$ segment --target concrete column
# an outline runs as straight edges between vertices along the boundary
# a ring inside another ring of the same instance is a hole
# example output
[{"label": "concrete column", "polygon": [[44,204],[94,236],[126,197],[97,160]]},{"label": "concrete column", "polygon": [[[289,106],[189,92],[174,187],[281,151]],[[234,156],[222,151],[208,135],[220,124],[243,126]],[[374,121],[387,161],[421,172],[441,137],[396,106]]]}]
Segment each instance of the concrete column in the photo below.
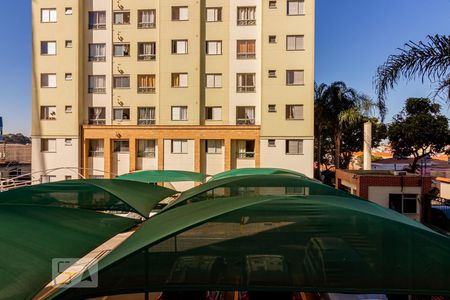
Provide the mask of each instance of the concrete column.
[{"label": "concrete column", "polygon": [[261,164],[260,147],[260,142],[261,144],[260,138],[256,138],[255,141],[255,149],[254,147],[255,155],[255,166],[256,168],[260,168]]},{"label": "concrete column", "polygon": [[164,139],[161,138],[157,140],[158,154],[158,170],[164,170]]},{"label": "concrete column", "polygon": [[364,124],[364,144],[363,149],[364,147],[363,162],[363,166],[364,170],[371,170],[372,168],[372,159],[371,155],[372,141],[372,123],[369,121]]},{"label": "concrete column", "polygon": [[129,152],[130,164],[129,171],[132,172],[136,171],[137,150],[137,140],[134,138],[130,138],[129,141]]},{"label": "concrete column", "polygon": [[90,141],[87,139],[83,139],[82,162],[82,168],[83,168],[81,173],[83,174],[84,178],[88,179],[89,177],[89,151]]},{"label": "concrete column", "polygon": [[113,176],[111,172],[112,172],[112,140],[108,138],[105,138],[104,141],[104,178],[109,179],[111,179]]},{"label": "concrete column", "polygon": [[231,150],[232,144],[231,139],[227,138],[224,141],[224,152],[225,150],[224,157],[224,170],[226,171],[231,170],[232,162],[232,155]]},{"label": "concrete column", "polygon": [[201,140],[197,138],[195,140],[195,145],[194,150],[195,148],[194,155],[194,171],[197,172],[201,172]]}]

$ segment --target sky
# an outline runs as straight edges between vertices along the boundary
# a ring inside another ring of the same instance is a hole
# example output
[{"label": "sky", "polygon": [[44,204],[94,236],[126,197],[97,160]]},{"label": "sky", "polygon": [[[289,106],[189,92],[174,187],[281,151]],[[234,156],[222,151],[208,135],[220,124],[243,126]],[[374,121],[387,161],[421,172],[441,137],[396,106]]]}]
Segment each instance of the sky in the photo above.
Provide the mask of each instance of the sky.
[{"label": "sky", "polygon": [[[349,86],[374,98],[373,77],[378,66],[384,62],[389,55],[397,53],[397,49],[410,40],[416,41],[424,40],[428,34],[450,34],[450,0],[341,0],[316,0],[316,65],[315,76],[318,83],[331,83],[335,81],[344,81]],[[13,1],[2,1],[3,10],[7,12],[0,19],[1,36],[4,44],[0,49],[0,65],[4,69],[0,74],[0,116],[3,116],[5,133],[14,133],[21,132],[29,136],[31,129],[31,0],[15,0]],[[431,95],[433,88],[429,82],[423,84],[419,81],[399,84],[388,96],[387,105],[389,111],[386,120],[390,121],[393,115],[399,112],[408,97],[426,97]],[[443,103],[444,113],[449,116],[448,104]]]}]

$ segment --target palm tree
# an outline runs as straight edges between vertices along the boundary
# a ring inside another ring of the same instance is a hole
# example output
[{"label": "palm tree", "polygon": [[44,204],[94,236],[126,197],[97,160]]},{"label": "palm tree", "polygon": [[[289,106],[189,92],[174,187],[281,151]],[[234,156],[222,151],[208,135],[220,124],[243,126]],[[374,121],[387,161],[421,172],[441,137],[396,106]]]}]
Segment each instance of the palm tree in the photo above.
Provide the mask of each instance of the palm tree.
[{"label": "palm tree", "polygon": [[318,161],[320,164],[322,156],[321,149],[321,144],[323,140],[323,132],[328,131],[332,137],[334,148],[334,164],[336,168],[341,168],[341,150],[342,136],[345,126],[356,124],[365,116],[369,115],[375,105],[369,97],[349,87],[343,82],[335,82],[328,86],[327,84],[315,85],[315,123],[316,137],[318,148]]},{"label": "palm tree", "polygon": [[388,90],[393,88],[401,78],[408,80],[413,80],[419,77],[422,81],[426,78],[438,84],[436,95],[443,95],[446,100],[450,102],[450,36],[444,35],[438,35],[430,36],[429,34],[427,42],[414,42],[410,41],[404,45],[404,49],[399,49],[399,54],[389,56],[386,62],[378,68],[374,79],[374,83],[378,97],[378,106],[381,107],[381,112],[384,116],[386,110],[385,105],[385,101]]}]

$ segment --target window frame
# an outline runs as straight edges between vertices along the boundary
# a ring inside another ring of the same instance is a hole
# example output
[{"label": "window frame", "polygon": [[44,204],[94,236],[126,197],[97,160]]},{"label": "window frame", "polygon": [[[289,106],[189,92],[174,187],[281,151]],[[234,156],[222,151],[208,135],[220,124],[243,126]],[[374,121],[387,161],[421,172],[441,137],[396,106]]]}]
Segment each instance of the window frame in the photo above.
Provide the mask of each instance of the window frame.
[{"label": "window frame", "polygon": [[[113,121],[117,121],[119,122],[126,121],[130,121],[131,118],[130,113],[131,115],[131,111],[129,107],[113,107],[112,111],[113,115]],[[122,111],[121,118],[116,118],[116,112],[119,112],[117,111]],[[128,111],[128,114],[124,113],[127,111]],[[124,116],[126,116],[129,118],[124,118]]]},{"label": "window frame", "polygon": [[[113,152],[116,153],[128,153],[130,152],[129,141],[128,139],[116,139],[118,140],[113,140]],[[129,145],[127,146],[123,146],[127,144]]]},{"label": "window frame", "polygon": [[[223,140],[219,139],[209,139],[205,140],[205,153],[211,155],[219,155],[223,154],[223,147],[224,143]],[[212,152],[208,151],[212,148],[215,150]],[[214,145],[210,145],[209,143],[214,143]]]},{"label": "window frame", "polygon": [[104,157],[104,139],[89,139],[89,152],[88,157],[97,157],[99,158]]},{"label": "window frame", "polygon": [[[236,59],[240,60],[245,59],[256,59],[256,40],[254,39],[246,39],[244,40],[237,40],[236,43]],[[247,50],[247,52],[240,52],[240,45],[244,43]],[[253,45],[254,51],[253,53],[248,51],[249,47],[249,44],[250,46],[253,41]]]},{"label": "window frame", "polygon": [[[57,23],[57,8],[41,8],[40,15],[40,23]],[[43,16],[44,11],[48,11],[48,21],[45,21],[44,18],[44,14]],[[51,13],[53,10],[55,19],[53,21],[52,19],[52,15]]]},{"label": "window frame", "polygon": [[[238,6],[237,9],[237,26],[252,26],[256,25],[256,19],[257,7],[255,6]],[[247,10],[246,15],[248,15],[248,11],[253,8],[255,17],[254,19],[240,19],[240,10],[244,10],[242,9]]]},{"label": "window frame", "polygon": [[[55,73],[41,73],[40,82],[40,86],[41,88],[52,89],[57,88],[57,74]],[[43,81],[44,76],[47,76],[47,83],[50,83],[49,76],[54,76],[54,81],[55,85],[53,86],[52,86],[49,84],[45,86],[43,84],[44,79]]]},{"label": "window frame", "polygon": [[[236,92],[239,93],[255,93],[256,91],[256,73],[237,73],[236,76]],[[247,76],[252,76],[254,85],[252,86],[248,85],[244,85],[240,86],[239,83],[239,77],[241,76],[246,76],[245,81],[249,81],[248,80]]]},{"label": "window frame", "polygon": [[[88,107],[88,124],[91,125],[106,125],[106,107],[96,106],[92,106],[94,107]],[[94,114],[93,113],[95,109],[101,109],[101,112],[99,117],[102,117],[103,115],[103,118],[95,119],[92,117],[96,115]]]},{"label": "window frame", "polygon": [[[113,75],[113,88],[116,89],[130,89],[131,87],[131,79],[130,75]],[[126,80],[128,80],[128,86],[118,86],[116,80],[119,80],[119,78],[123,84],[122,80],[123,81],[124,79],[126,84]]]},{"label": "window frame", "polygon": [[[139,9],[138,12],[137,28],[140,29],[147,29],[156,28],[156,18],[157,16],[156,9]],[[146,11],[153,12],[154,16],[154,22],[152,23],[143,23],[142,20],[142,13]]]},{"label": "window frame", "polygon": [[[88,14],[88,29],[91,30],[106,30],[107,26],[106,25],[106,15],[107,15],[105,10],[97,10],[95,11],[89,11]],[[92,14],[104,14],[105,16],[105,23],[94,23],[92,24],[90,23],[91,17]]]},{"label": "window frame", "polygon": [[[171,21],[189,21],[189,6],[185,5],[186,6],[172,6],[171,9]],[[180,19],[181,16],[180,9],[185,9],[187,10],[186,19]],[[178,19],[174,18],[176,17],[175,11],[178,10]]]},{"label": "window frame", "polygon": [[[222,121],[222,106],[205,106],[205,121]],[[214,109],[220,109],[220,118],[218,119],[214,119]],[[211,113],[209,114],[208,110],[211,110]],[[211,115],[211,118],[208,118],[209,115]]]},{"label": "window frame", "polygon": [[[41,41],[41,45],[40,54],[42,56],[56,56],[57,54],[57,41],[55,40],[50,40],[48,41]],[[54,53],[48,53],[49,51],[48,52],[49,46],[48,48],[49,43],[54,43]],[[47,49],[47,53],[43,53],[43,46],[46,42],[47,46],[46,47]]]},{"label": "window frame", "polygon": [[[88,89],[88,93],[91,94],[106,94],[106,75],[100,74],[102,75],[88,75],[88,85],[87,83]],[[105,84],[103,87],[91,87],[91,78],[97,78],[95,77],[102,78]]]},{"label": "window frame", "polygon": [[[171,76],[171,87],[174,88],[188,88],[189,86],[189,77],[187,72],[180,72],[178,73],[172,73]],[[181,76],[186,76],[186,85],[181,85]],[[177,76],[178,76],[178,83],[180,84],[176,85],[174,84]]]},{"label": "window frame", "polygon": [[[189,140],[185,139],[172,139],[171,142],[171,154],[188,154],[189,152]],[[174,143],[176,142],[180,142],[180,152],[175,152],[174,149]],[[182,146],[185,145],[185,148]]]},{"label": "window frame", "polygon": [[[206,75],[205,73],[205,78],[206,82],[205,83],[205,87],[209,89],[216,89],[221,88],[223,87],[222,82],[223,84],[223,74],[221,73],[207,73]],[[213,86],[209,86],[208,83],[209,82],[208,79],[209,76],[212,76],[213,78],[214,85]],[[220,85],[217,84],[218,81],[217,78],[220,77]]]},{"label": "window frame", "polygon": [[[286,70],[286,85],[289,86],[304,86],[305,84],[305,72],[306,71],[297,69],[295,70]],[[303,76],[303,82],[299,83],[295,83],[295,72],[299,72],[303,73],[302,78]],[[294,82],[293,83],[289,83],[290,76],[289,73],[291,72],[293,73],[292,77],[294,80]]]},{"label": "window frame", "polygon": [[[125,10],[123,11],[113,11],[113,25],[121,26],[122,25],[130,25],[131,23],[131,12],[129,10]],[[116,15],[118,15],[122,13],[124,22],[122,23],[116,23]],[[125,22],[126,17],[124,16],[128,15],[128,23]]]},{"label": "window frame", "polygon": [[[185,106],[178,106],[174,105],[176,106],[171,106],[171,121],[188,121],[188,106],[184,105]],[[179,113],[180,119],[174,119],[174,109],[179,109]],[[186,110],[186,119],[182,119],[182,110]]]},{"label": "window frame", "polygon": [[[41,105],[40,108],[40,120],[43,121],[56,121],[57,112],[57,108],[56,105]],[[51,116],[52,114],[51,110],[53,110],[53,117]]]},{"label": "window frame", "polygon": [[[53,138],[42,138],[40,142],[40,152],[45,153],[56,153],[57,151],[57,139]],[[52,141],[54,142],[54,149],[51,149],[49,142]],[[45,150],[43,150],[44,148],[45,142],[47,142],[47,145]]]},{"label": "window frame", "polygon": [[[300,139],[287,139],[285,143],[285,154],[288,155],[304,155],[304,140]],[[289,143],[291,142],[297,142],[297,150],[299,150],[300,149],[299,145],[301,145],[301,153],[300,151],[294,153],[290,151]]]},{"label": "window frame", "polygon": [[[210,56],[223,55],[223,41],[221,40],[208,40],[207,39],[206,44],[205,54]],[[210,44],[212,43],[216,43],[215,47],[211,48],[210,49]],[[216,53],[210,53],[209,50],[214,48]],[[220,51],[217,51],[218,50]]]},{"label": "window frame", "polygon": [[[304,16],[306,13],[305,5],[305,1],[303,0],[287,0],[286,4],[287,4],[286,8],[286,12],[287,16]],[[300,4],[301,2],[302,4],[302,11],[294,14],[295,13],[290,13],[289,8],[289,3],[292,2],[296,2]]]},{"label": "window frame", "polygon": [[[154,106],[141,106],[137,107],[137,124],[140,125],[155,125],[156,123],[156,107]],[[140,116],[140,111],[143,109],[153,110],[154,112],[155,118],[153,119],[141,119]]]},{"label": "window frame", "polygon": [[[286,38],[286,51],[305,51],[304,42],[304,35],[298,34],[300,35],[287,35]],[[293,49],[289,49],[289,38],[295,38],[295,48]],[[297,38],[302,38],[302,43],[303,47],[299,48],[297,48]]]},{"label": "window frame", "polygon": [[[285,109],[285,119],[289,121],[293,121],[304,120],[304,105],[302,104],[286,104]],[[294,118],[289,118],[289,111],[288,111],[290,107],[300,107],[302,112],[300,117],[298,118],[292,117]]]},{"label": "window frame", "polygon": [[[189,43],[188,39],[177,39],[171,41],[172,46],[171,50],[171,54],[178,55],[184,55],[189,54]],[[177,52],[178,48],[178,42],[182,42],[185,43],[185,52]]]},{"label": "window frame", "polygon": [[[205,14],[205,22],[209,23],[222,22],[222,7],[206,7]],[[214,20],[208,20],[208,10],[217,10],[217,13],[214,14],[215,16]]]},{"label": "window frame", "polygon": [[[113,46],[113,57],[130,57],[131,53],[131,44],[129,43],[114,43]],[[124,48],[123,55],[116,55],[116,47],[122,47],[120,46],[124,46]],[[125,48],[129,47],[128,48],[128,49]],[[129,51],[126,51],[127,50]]]}]

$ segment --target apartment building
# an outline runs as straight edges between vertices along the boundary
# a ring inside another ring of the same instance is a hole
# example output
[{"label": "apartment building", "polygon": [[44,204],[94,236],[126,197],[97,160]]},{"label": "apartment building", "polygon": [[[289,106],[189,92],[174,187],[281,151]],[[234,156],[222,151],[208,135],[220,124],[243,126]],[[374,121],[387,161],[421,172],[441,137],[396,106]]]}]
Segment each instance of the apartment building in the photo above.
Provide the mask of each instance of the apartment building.
[{"label": "apartment building", "polygon": [[74,173],[62,168],[46,175],[45,170],[63,167],[79,169],[81,175],[92,178],[109,178],[136,170],[159,169],[177,169],[215,174],[224,170],[247,167],[276,167],[293,169],[312,177],[313,170],[314,0],[83,0],[33,0],[33,171],[42,176],[43,182],[72,178]]}]

